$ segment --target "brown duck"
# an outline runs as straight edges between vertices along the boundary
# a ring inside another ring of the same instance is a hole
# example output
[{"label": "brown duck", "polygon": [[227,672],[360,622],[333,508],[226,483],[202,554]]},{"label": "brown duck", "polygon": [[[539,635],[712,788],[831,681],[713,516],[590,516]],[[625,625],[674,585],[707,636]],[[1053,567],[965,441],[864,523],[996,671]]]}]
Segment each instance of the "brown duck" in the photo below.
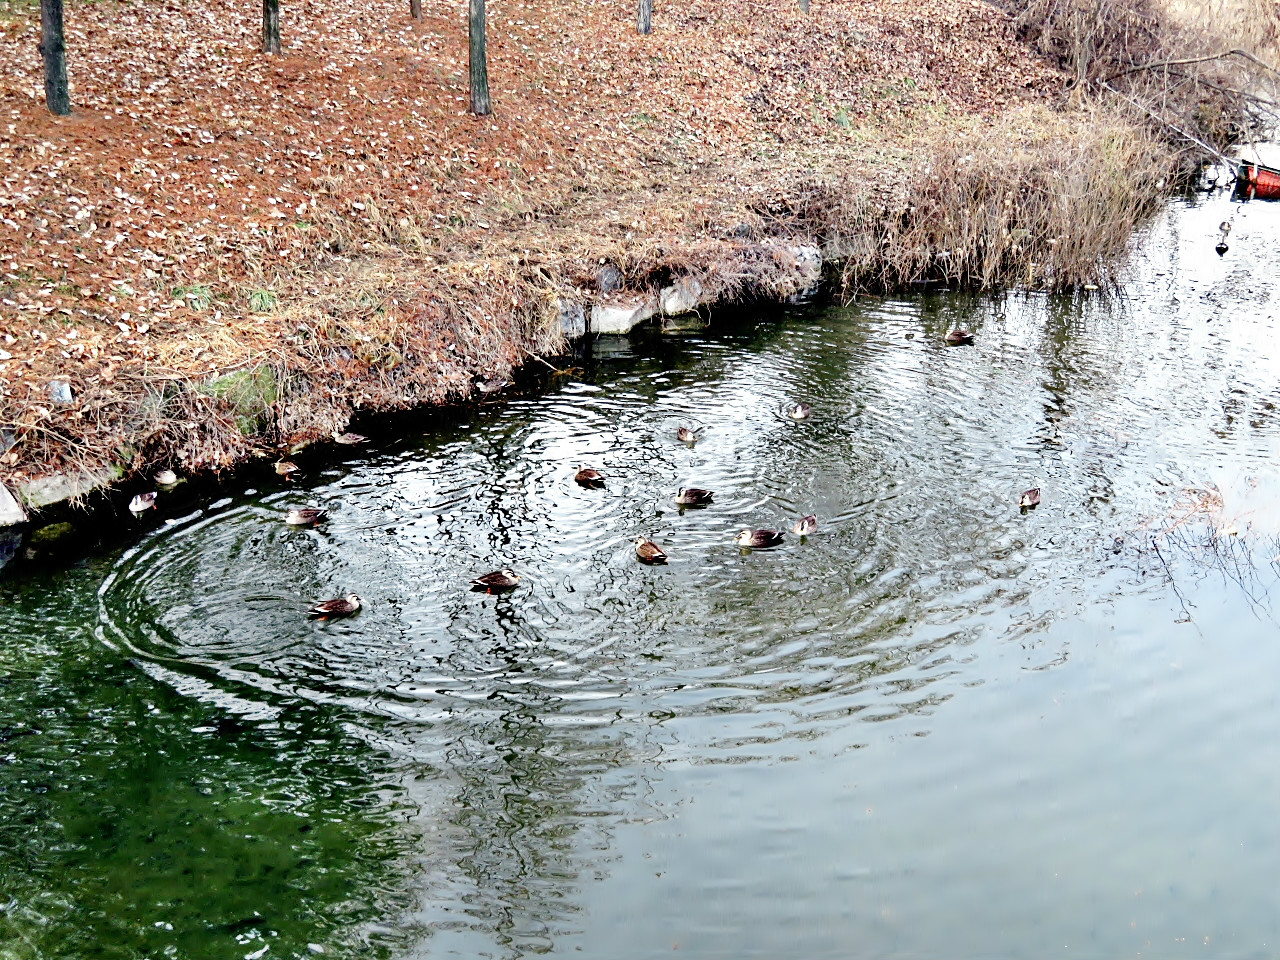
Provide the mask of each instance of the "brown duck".
[{"label": "brown duck", "polygon": [[636,557],[642,562],[649,564],[665,564],[668,558],[665,552],[655,544],[648,540],[643,536],[639,536],[634,540]]},{"label": "brown duck", "polygon": [[949,345],[971,345],[974,341],[974,335],[966,329],[962,328],[954,328],[946,333],[944,337],[945,343]]},{"label": "brown duck", "polygon": [[799,536],[806,536],[811,535],[816,532],[818,527],[816,515],[807,515],[795,523],[792,528],[792,532]]},{"label": "brown duck", "polygon": [[313,526],[327,518],[328,510],[320,508],[311,508],[292,508],[285,515],[285,523],[292,526]]},{"label": "brown duck", "polygon": [[675,503],[682,506],[699,506],[711,503],[713,499],[713,492],[709,490],[695,487],[685,488],[681,487],[675,499]]},{"label": "brown duck", "polygon": [[735,541],[739,546],[751,548],[766,548],[775,546],[782,542],[784,535],[783,531],[767,530],[754,530],[744,529],[737,536]]},{"label": "brown duck", "polygon": [[588,468],[580,468],[575,474],[574,479],[577,484],[585,488],[603,488],[605,485],[605,475],[594,469]]},{"label": "brown duck", "polygon": [[342,597],[321,602],[312,607],[309,612],[309,616],[314,619],[328,619],[349,616],[361,609],[361,598],[353,593]]},{"label": "brown duck", "polygon": [[470,581],[475,589],[493,592],[515,588],[521,577],[508,568],[503,569],[482,575]]}]

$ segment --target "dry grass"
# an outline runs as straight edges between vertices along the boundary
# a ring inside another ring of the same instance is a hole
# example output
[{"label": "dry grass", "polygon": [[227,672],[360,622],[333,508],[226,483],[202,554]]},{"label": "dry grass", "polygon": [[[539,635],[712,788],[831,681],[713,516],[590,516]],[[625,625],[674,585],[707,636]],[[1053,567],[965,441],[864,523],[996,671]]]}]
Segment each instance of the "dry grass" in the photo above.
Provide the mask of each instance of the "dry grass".
[{"label": "dry grass", "polygon": [[1007,6],[1016,19],[1020,35],[1053,60],[1069,75],[1068,92],[1078,102],[1107,96],[1129,106],[1136,121],[1149,124],[1157,135],[1186,151],[1185,160],[1193,163],[1238,143],[1263,138],[1277,121],[1277,74],[1266,62],[1275,55],[1280,34],[1280,8],[1271,0],[1012,0]]},{"label": "dry grass", "polygon": [[1157,206],[1176,167],[1170,150],[1145,132],[1097,109],[1061,116],[1019,116],[994,129],[982,129],[960,138],[941,138],[920,147],[921,163],[910,171],[907,188],[892,196],[853,193],[830,184],[813,187],[798,214],[816,226],[829,251],[841,260],[844,285],[890,290],[929,281],[978,291],[1016,285],[1059,290],[1111,282],[1127,255],[1130,235]]}]

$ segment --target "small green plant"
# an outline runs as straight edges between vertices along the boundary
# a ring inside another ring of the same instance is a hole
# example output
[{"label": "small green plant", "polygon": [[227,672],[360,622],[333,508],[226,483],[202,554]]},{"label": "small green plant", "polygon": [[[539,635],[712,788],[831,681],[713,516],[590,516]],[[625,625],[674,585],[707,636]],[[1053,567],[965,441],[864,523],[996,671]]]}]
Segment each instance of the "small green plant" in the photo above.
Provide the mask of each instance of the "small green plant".
[{"label": "small green plant", "polygon": [[208,285],[200,284],[174,286],[170,292],[175,299],[183,300],[190,309],[197,312],[202,312],[210,307],[213,300],[213,294],[211,289]]},{"label": "small green plant", "polygon": [[250,292],[248,299],[249,310],[254,313],[269,313],[275,310],[278,304],[278,297],[274,292],[264,289],[257,289]]}]

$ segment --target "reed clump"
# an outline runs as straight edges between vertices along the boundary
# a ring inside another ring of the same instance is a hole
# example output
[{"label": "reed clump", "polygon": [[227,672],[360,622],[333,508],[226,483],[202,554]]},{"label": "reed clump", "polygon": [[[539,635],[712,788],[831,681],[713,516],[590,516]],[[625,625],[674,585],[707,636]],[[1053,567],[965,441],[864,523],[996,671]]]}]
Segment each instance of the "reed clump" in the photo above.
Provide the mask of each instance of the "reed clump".
[{"label": "reed clump", "polygon": [[1115,282],[1126,257],[1133,232],[1155,210],[1177,168],[1175,155],[1148,131],[1098,111],[1021,119],[1028,127],[977,130],[962,138],[941,138],[920,147],[920,160],[907,171],[907,187],[892,196],[849,193],[834,185],[814,185],[797,213],[822,236],[828,256],[840,261],[842,282],[847,289],[895,290],[930,283],[981,291],[1010,286],[1057,290]]}]

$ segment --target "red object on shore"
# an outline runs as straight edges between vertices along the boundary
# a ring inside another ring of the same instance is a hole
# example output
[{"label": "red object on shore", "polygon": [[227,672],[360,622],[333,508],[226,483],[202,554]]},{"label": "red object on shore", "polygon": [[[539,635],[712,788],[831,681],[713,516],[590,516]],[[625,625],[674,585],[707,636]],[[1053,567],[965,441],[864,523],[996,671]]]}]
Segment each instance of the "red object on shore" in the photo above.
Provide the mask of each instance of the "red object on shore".
[{"label": "red object on shore", "polygon": [[1250,198],[1271,200],[1280,198],[1280,170],[1263,164],[1242,162],[1239,167],[1237,176],[1244,193]]}]

